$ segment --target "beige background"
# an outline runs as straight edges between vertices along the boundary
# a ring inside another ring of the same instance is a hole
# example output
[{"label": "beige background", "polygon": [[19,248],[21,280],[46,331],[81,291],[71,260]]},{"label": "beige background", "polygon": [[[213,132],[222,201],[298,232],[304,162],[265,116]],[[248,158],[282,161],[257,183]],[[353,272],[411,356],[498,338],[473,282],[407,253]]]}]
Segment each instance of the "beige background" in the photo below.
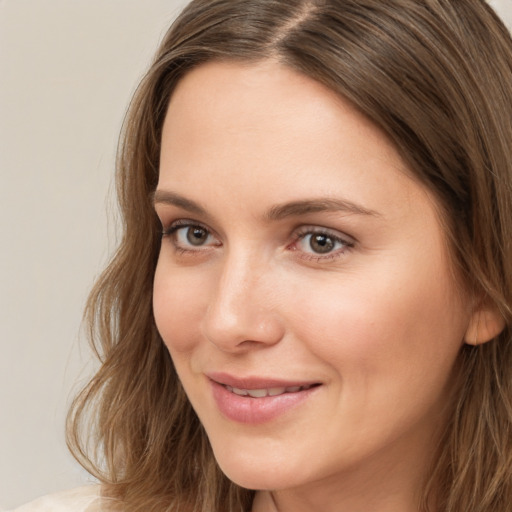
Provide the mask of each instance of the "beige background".
[{"label": "beige background", "polygon": [[[89,354],[84,343],[79,349],[79,328],[84,301],[90,287],[115,244],[114,205],[111,188],[116,141],[123,115],[131,94],[166,28],[186,0],[0,0],[0,450],[0,507],[10,508],[42,494],[88,482],[88,477],[68,455],[64,441],[64,414],[72,392],[91,370]],[[512,0],[496,0],[492,2],[512,27]]]}]

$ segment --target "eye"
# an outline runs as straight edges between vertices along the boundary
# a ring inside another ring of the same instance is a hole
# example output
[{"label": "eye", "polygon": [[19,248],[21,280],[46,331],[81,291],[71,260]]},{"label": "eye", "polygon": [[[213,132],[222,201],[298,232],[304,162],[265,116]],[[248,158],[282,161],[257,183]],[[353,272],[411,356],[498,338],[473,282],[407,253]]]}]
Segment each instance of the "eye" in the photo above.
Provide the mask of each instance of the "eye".
[{"label": "eye", "polygon": [[330,252],[336,248],[336,241],[333,237],[326,234],[318,233],[306,235],[303,239],[304,245],[305,245],[314,252],[320,254],[325,254]]},{"label": "eye", "polygon": [[176,248],[181,250],[188,251],[205,248],[213,246],[219,246],[220,243],[216,237],[212,234],[208,228],[199,224],[194,224],[188,221],[179,220],[173,223],[168,229],[163,232],[163,236],[171,238]]},{"label": "eye", "polygon": [[308,256],[315,259],[330,258],[340,255],[354,246],[354,242],[348,237],[343,237],[338,234],[334,234],[330,230],[319,228],[306,228],[297,234],[297,240],[295,244],[295,249],[303,252],[306,257]]},{"label": "eye", "polygon": [[200,246],[204,245],[208,241],[209,235],[208,231],[200,226],[190,226],[178,229],[175,231],[176,241],[181,244],[185,245],[189,243],[194,246]]}]

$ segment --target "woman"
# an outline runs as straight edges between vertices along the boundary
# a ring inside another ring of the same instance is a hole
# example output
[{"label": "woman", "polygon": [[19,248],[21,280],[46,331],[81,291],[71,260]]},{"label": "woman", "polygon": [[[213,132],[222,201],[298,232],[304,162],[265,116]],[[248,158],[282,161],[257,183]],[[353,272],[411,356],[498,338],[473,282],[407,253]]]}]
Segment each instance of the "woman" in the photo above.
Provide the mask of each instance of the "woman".
[{"label": "woman", "polygon": [[101,480],[104,510],[277,511],[509,511],[512,500],[512,309],[512,123],[512,40],[502,24],[483,0],[389,0],[194,0],[171,27],[130,107],[119,157],[118,191],[126,230],[117,254],[92,293],[88,310],[92,338],[103,366],[75,403],[70,419],[70,445],[81,462]]}]

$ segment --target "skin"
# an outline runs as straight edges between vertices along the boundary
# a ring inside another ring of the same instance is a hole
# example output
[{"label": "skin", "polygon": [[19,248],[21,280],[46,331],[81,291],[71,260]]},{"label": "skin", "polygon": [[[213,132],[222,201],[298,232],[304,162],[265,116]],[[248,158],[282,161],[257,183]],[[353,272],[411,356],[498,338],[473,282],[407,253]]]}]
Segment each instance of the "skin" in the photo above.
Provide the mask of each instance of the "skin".
[{"label": "skin", "polygon": [[[154,206],[165,230],[154,283],[154,311],[158,329],[171,354],[187,394],[207,432],[219,465],[230,479],[247,488],[258,489],[253,512],[290,511],[410,512],[418,509],[418,492],[450,403],[454,363],[475,315],[453,278],[452,268],[435,202],[424,187],[415,180],[386,136],[347,102],[319,84],[275,62],[267,61],[256,64],[210,63],[191,71],[180,83],[172,96],[163,131],[160,176]],[[268,422],[256,425],[238,423],[223,416],[214,401],[207,373],[214,371],[240,376],[260,376],[322,383],[303,403]],[[320,198],[350,202],[350,209],[304,212],[296,209],[277,219],[269,219],[268,212],[277,205],[299,201],[307,203]],[[340,239],[327,254],[317,254],[311,231]],[[200,246],[189,243],[187,224],[198,225],[208,234]],[[193,201],[202,211],[175,197]]]}]

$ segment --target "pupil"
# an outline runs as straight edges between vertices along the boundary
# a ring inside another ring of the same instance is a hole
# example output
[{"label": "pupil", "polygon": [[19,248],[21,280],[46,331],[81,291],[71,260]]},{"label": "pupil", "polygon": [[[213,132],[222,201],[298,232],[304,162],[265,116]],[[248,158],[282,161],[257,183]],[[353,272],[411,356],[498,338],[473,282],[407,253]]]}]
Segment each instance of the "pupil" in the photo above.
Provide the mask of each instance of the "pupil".
[{"label": "pupil", "polygon": [[334,247],[334,241],[329,236],[321,234],[311,236],[310,245],[313,250],[318,253],[327,253],[331,251]]},{"label": "pupil", "polygon": [[200,227],[190,228],[187,232],[187,239],[191,244],[196,246],[201,245],[205,241],[208,236],[206,230]]}]

